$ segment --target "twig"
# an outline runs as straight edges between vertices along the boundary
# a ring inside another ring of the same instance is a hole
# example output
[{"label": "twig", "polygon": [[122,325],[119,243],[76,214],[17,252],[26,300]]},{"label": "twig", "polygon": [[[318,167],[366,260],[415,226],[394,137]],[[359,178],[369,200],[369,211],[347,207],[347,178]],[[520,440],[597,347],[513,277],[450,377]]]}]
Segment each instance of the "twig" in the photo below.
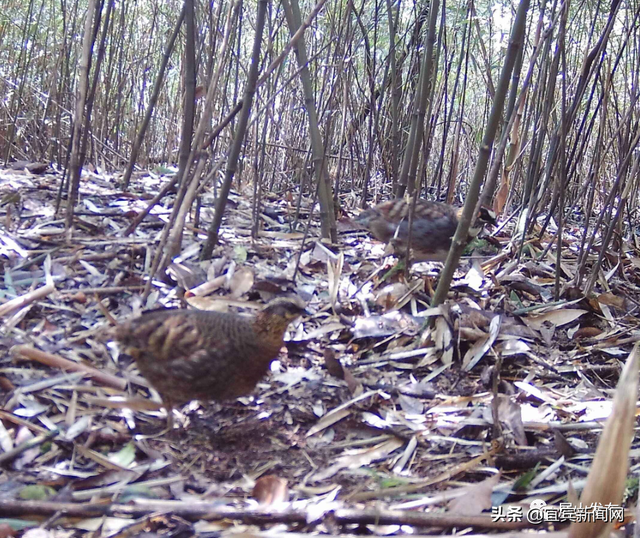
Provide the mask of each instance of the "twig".
[{"label": "twig", "polygon": [[436,477],[412,484],[407,485],[383,488],[376,491],[369,491],[352,494],[348,498],[353,501],[361,501],[386,497],[393,497],[399,494],[415,493],[420,491],[428,486],[449,480],[461,473],[477,468],[481,463],[494,456],[497,450],[496,448],[492,448],[468,461],[463,464],[457,465],[452,468],[445,471]]},{"label": "twig", "polygon": [[0,306],[0,317],[5,316],[29,304],[46,296],[55,291],[55,286],[51,282],[35,290],[29,292],[19,297],[14,298]]},{"label": "twig", "polygon": [[276,511],[267,509],[241,509],[225,506],[213,502],[169,501],[138,499],[134,500],[134,504],[110,504],[49,502],[45,501],[22,501],[1,499],[0,504],[0,512],[6,516],[48,515],[61,510],[68,517],[122,516],[141,517],[154,512],[162,512],[192,520],[203,519],[211,520],[228,519],[240,520],[246,523],[302,523],[306,525],[311,521],[318,524],[328,517],[340,524],[410,525],[424,527],[454,527],[463,528],[470,527],[509,530],[531,528],[536,526],[526,521],[492,521],[491,514],[472,516],[456,514],[430,513],[404,510],[370,510],[340,509],[325,514],[325,518],[311,518],[309,513],[303,510]]},{"label": "twig", "polygon": [[37,425],[30,422],[7,411],[0,409],[0,419],[6,421],[10,422],[17,425],[22,426],[30,430],[40,434],[46,434],[49,430]]},{"label": "twig", "polygon": [[59,433],[59,429],[55,429],[24,442],[13,449],[0,455],[0,465],[13,460],[15,458],[27,450],[40,445],[46,441],[54,437]]},{"label": "twig", "polygon": [[131,222],[122,235],[126,237],[132,234],[157,203],[174,187],[178,179],[177,175],[173,175],[167,182],[153,199],[149,203]]},{"label": "twig", "polygon": [[20,355],[30,360],[34,360],[43,364],[56,368],[87,373],[96,381],[104,385],[112,387],[123,391],[127,386],[127,382],[121,378],[107,373],[92,367],[63,358],[49,353],[43,352],[27,345],[18,345],[10,349],[13,356]]}]

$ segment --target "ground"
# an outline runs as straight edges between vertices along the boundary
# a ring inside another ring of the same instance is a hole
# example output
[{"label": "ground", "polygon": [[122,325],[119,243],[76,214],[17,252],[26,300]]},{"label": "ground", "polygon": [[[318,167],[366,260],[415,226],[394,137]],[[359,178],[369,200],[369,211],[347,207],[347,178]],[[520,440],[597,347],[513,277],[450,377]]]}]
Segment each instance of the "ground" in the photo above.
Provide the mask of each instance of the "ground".
[{"label": "ground", "polygon": [[[316,243],[317,222],[303,248],[303,228],[291,229],[296,201],[278,194],[263,200],[262,233],[255,242],[250,238],[251,201],[244,193],[233,193],[213,260],[196,261],[205,231],[188,225],[181,255],[168,269],[172,279],[154,281],[148,298],[143,298],[146,278],[161,230],[171,211],[172,196],[162,201],[130,236],[123,232],[168,178],[141,173],[128,194],[118,189],[115,177],[96,174],[83,180],[76,227],[70,239],[54,210],[58,175],[3,170],[0,248],[5,283],[0,308],[4,323],[0,335],[0,384],[4,400],[0,430],[2,460],[0,513],[18,518],[3,524],[53,536],[122,536],[138,531],[202,536],[265,531],[393,533],[408,529],[509,529],[507,523],[491,522],[491,505],[528,506],[533,498],[552,504],[566,498],[569,480],[581,491],[620,373],[637,335],[638,282],[635,253],[612,259],[606,276],[586,299],[570,285],[576,272],[580,227],[567,230],[563,266],[563,298],[553,301],[555,253],[538,260],[553,235],[528,239],[522,261],[511,265],[519,246],[507,227],[496,230],[462,261],[447,303],[435,311],[428,307],[440,265],[417,264],[406,279],[401,273],[382,279],[395,260],[384,256],[384,246],[342,222],[339,246]],[[133,360],[109,341],[109,326],[150,307],[169,306],[210,309],[259,306],[272,297],[292,292],[306,300],[311,314],[289,328],[286,346],[252,396],[225,403],[195,402],[178,410],[173,431],[163,433],[167,420],[155,394],[138,375]],[[104,380],[58,361],[59,356],[111,376]],[[209,223],[213,209],[212,198],[204,196],[200,218]],[[495,499],[517,479],[522,483],[517,493]],[[206,294],[194,295],[187,291],[214,282]],[[46,366],[31,349],[50,357]],[[300,269],[292,282],[301,247]],[[545,476],[551,461],[559,465]]]}]

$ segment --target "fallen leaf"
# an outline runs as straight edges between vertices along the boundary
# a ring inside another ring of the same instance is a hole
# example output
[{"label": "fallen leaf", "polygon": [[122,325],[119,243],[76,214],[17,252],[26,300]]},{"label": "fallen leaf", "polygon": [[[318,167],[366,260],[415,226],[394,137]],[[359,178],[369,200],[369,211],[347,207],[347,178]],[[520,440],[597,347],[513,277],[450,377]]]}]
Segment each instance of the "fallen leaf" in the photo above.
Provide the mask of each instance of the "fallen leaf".
[{"label": "fallen leaf", "polygon": [[478,483],[463,489],[465,493],[449,502],[448,510],[457,515],[476,515],[492,507],[491,497],[493,489],[499,484],[500,474],[496,474]]},{"label": "fallen leaf", "polygon": [[232,298],[237,299],[246,293],[252,288],[254,280],[254,274],[251,268],[247,267],[243,267],[234,272],[234,273],[230,280],[229,284],[230,294]]},{"label": "fallen leaf", "polygon": [[278,477],[274,475],[265,475],[257,480],[252,491],[253,498],[257,500],[260,505],[269,505],[288,501],[289,495],[288,482],[286,479]]},{"label": "fallen leaf", "polygon": [[546,321],[554,326],[559,327],[571,323],[586,313],[586,310],[578,309],[561,309],[559,310],[555,310],[541,314],[527,316],[522,318],[527,325],[539,331]]}]

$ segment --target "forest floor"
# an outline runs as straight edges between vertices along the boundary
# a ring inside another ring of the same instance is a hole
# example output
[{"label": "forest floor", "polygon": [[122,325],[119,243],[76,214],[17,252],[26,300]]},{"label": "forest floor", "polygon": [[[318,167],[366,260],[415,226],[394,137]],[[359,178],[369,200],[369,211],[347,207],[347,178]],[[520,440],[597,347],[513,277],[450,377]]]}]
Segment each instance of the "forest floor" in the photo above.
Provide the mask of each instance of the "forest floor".
[{"label": "forest floor", "polygon": [[[508,218],[461,261],[447,303],[435,309],[428,307],[441,265],[417,263],[406,280],[401,273],[387,274],[396,259],[384,254],[384,245],[341,222],[339,245],[318,243],[317,210],[300,256],[310,200],[297,228],[291,227],[298,200],[290,193],[270,194],[263,203],[259,238],[251,240],[251,197],[232,193],[213,260],[197,262],[207,225],[189,224],[185,230],[182,253],[168,269],[175,283],[155,281],[144,305],[141,294],[163,226],[170,216],[174,195],[167,196],[128,237],[122,233],[168,179],[160,174],[138,173],[128,193],[119,190],[114,179],[95,173],[82,178],[74,236],[66,238],[63,217],[54,213],[60,176],[0,169],[0,394],[4,400],[0,416],[0,536],[12,536],[22,527],[25,536],[214,536],[243,533],[272,536],[284,532],[350,534],[453,533],[467,530],[505,532],[530,526],[541,530],[563,528],[492,518],[491,507],[508,507],[516,514],[535,499],[554,505],[565,500],[570,486],[581,492],[622,367],[640,334],[637,313],[640,297],[638,247],[620,239],[622,255],[608,253],[591,294],[585,299],[575,278],[584,224],[568,225],[564,232],[560,300],[555,301],[555,233],[528,236],[522,250]],[[111,318],[121,321],[151,307],[178,306],[220,310],[248,303],[254,308],[284,292],[304,298],[312,314],[289,326],[286,348],[251,396],[223,404],[193,402],[178,412],[174,431],[162,433],[167,418],[157,396],[137,374],[133,361],[105,338]],[[64,366],[59,357],[100,370],[104,378]],[[202,199],[201,223],[213,220],[213,194]],[[207,295],[185,293],[206,282],[210,283]],[[589,255],[589,268],[598,256],[597,240]],[[638,494],[630,484],[625,506]],[[50,358],[49,366],[37,361],[42,354]]]}]

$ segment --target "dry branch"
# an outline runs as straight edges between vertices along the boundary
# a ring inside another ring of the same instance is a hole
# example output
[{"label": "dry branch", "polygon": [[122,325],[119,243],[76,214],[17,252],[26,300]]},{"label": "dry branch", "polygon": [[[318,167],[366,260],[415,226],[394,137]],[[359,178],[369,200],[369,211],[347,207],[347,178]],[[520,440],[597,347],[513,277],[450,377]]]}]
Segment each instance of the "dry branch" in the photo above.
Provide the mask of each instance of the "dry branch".
[{"label": "dry branch", "polygon": [[470,527],[505,530],[515,530],[535,527],[526,521],[515,522],[492,521],[491,515],[465,516],[457,514],[430,513],[396,510],[367,510],[341,509],[325,513],[323,518],[314,518],[311,513],[301,510],[245,509],[221,506],[215,502],[169,501],[137,499],[131,504],[68,503],[62,502],[0,500],[0,512],[6,516],[49,515],[60,512],[69,517],[121,516],[141,517],[157,511],[192,520],[204,519],[208,520],[231,519],[249,523],[300,523],[307,524],[311,521],[317,525],[327,517],[340,524],[351,524],[410,525],[420,527],[430,527],[465,528]]},{"label": "dry branch", "polygon": [[95,368],[60,357],[49,353],[43,352],[27,345],[14,346],[11,350],[13,356],[19,355],[25,358],[39,362],[48,366],[65,370],[75,371],[87,373],[98,383],[121,390],[126,388],[127,382],[123,379]]},{"label": "dry branch", "polygon": [[17,297],[7,302],[0,306],[0,317],[5,316],[29,304],[46,296],[55,291],[55,287],[53,283],[49,283],[35,290],[29,292],[19,297]]}]

